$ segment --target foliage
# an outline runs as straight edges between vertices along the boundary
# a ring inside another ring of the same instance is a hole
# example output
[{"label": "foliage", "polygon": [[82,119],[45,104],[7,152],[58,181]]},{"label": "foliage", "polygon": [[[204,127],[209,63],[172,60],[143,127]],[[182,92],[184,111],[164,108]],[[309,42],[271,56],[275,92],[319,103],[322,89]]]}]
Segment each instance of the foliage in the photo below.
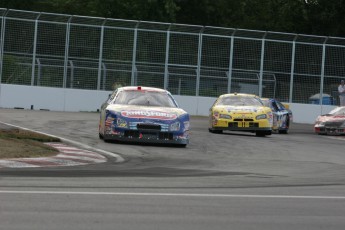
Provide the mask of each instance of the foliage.
[{"label": "foliage", "polygon": [[2,83],[8,83],[12,77],[11,74],[13,71],[14,70],[18,68],[17,63],[16,57],[12,55],[4,55],[3,58],[3,73],[2,80],[1,78]]},{"label": "foliage", "polygon": [[123,19],[191,24],[237,28],[286,32],[334,36],[345,36],[345,28],[342,26],[345,21],[345,0],[332,1],[326,0],[243,0],[133,0],[49,0],[28,0],[24,1],[20,0],[1,0],[0,7],[5,8],[58,13]]}]

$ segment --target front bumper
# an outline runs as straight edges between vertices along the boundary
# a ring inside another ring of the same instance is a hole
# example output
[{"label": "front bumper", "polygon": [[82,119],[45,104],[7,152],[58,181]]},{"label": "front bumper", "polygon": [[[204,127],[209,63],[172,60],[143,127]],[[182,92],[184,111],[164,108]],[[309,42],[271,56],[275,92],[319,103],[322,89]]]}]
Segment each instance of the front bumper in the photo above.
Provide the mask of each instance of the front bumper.
[{"label": "front bumper", "polygon": [[250,132],[255,131],[272,131],[272,128],[268,127],[263,128],[255,127],[214,127],[211,129],[216,130],[220,130],[237,131],[246,131]]},{"label": "front bumper", "polygon": [[271,125],[268,120],[250,121],[232,121],[220,119],[218,120],[214,120],[213,122],[212,129],[216,130],[220,130],[239,131],[272,131],[272,129]]},{"label": "front bumper", "polygon": [[316,131],[314,132],[319,134],[336,135],[345,135],[345,130],[344,128],[336,127],[321,126],[319,127],[317,126],[313,129]]},{"label": "front bumper", "polygon": [[121,130],[123,131],[108,133],[103,136],[104,140],[109,141],[113,140],[116,141],[132,142],[141,143],[149,143],[164,144],[168,144],[185,145],[189,144],[189,135],[185,133],[185,134],[178,135],[180,134],[175,134],[171,132],[159,132],[135,130]]}]

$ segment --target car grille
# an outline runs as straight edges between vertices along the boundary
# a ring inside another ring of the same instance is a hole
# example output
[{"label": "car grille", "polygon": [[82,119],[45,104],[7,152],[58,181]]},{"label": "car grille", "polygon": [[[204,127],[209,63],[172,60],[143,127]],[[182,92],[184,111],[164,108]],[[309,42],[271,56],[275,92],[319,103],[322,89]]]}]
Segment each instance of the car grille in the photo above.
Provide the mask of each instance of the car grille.
[{"label": "car grille", "polygon": [[325,126],[330,127],[340,127],[343,123],[345,121],[340,121],[338,122],[325,122]]},{"label": "car grille", "polygon": [[239,120],[239,122],[248,121],[253,121],[253,119],[249,118],[243,118],[245,119],[241,118],[236,118],[233,120],[238,122]]},{"label": "car grille", "polygon": [[163,132],[159,132],[159,139],[167,139],[172,140],[173,138],[173,134],[171,133]]},{"label": "car grille", "polygon": [[137,129],[140,130],[156,130],[160,131],[161,130],[161,126],[160,125],[152,124],[139,123],[138,125],[137,123]]},{"label": "car grille", "polygon": [[126,130],[125,129],[124,134],[125,137],[138,138],[140,137],[140,134],[142,134],[144,138],[149,136],[151,138],[156,138],[160,140],[173,140],[173,133],[169,132],[152,132],[148,131],[130,130]]},{"label": "car grille", "polygon": [[345,133],[343,128],[327,127],[328,128],[322,127],[320,128],[320,132],[326,132],[332,134],[330,133],[339,134],[343,134]]},{"label": "car grille", "polygon": [[248,122],[248,126],[246,125],[247,123],[244,123],[239,126],[239,122],[229,122],[228,125],[229,128],[245,127],[250,127],[249,128],[255,127],[259,127],[259,124],[255,122]]}]

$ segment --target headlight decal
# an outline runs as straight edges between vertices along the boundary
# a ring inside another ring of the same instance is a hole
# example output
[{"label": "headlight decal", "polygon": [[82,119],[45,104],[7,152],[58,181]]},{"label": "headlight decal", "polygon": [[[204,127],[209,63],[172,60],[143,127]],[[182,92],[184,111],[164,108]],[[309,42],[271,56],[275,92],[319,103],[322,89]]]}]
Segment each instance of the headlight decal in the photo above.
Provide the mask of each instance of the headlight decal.
[{"label": "headlight decal", "polygon": [[184,121],[184,131],[189,131],[190,127],[190,122],[188,121]]},{"label": "headlight decal", "polygon": [[175,122],[170,125],[170,131],[179,131],[181,127],[181,123],[178,121],[179,122]]},{"label": "headlight decal", "polygon": [[128,126],[127,121],[121,118],[117,118],[116,122],[116,126],[120,128],[128,128]]},{"label": "headlight decal", "polygon": [[232,118],[230,115],[226,114],[221,114],[220,113],[219,118],[223,119],[227,119],[231,120]]},{"label": "headlight decal", "polygon": [[113,123],[115,119],[116,121],[116,115],[112,113],[109,111],[107,111],[105,117],[105,125],[107,126],[111,126]]},{"label": "headlight decal", "polygon": [[263,114],[256,116],[256,119],[259,120],[263,119],[267,119],[267,115],[266,114]]}]

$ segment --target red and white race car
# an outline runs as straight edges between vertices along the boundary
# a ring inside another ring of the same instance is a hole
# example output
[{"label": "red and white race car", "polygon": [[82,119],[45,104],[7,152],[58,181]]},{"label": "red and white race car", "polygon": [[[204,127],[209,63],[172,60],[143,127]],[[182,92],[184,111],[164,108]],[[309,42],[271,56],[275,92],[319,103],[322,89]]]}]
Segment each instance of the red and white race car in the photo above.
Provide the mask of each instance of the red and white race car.
[{"label": "red and white race car", "polygon": [[314,129],[316,134],[321,134],[340,135],[344,135],[345,133],[345,106],[341,107],[338,107],[330,111],[329,113],[318,116],[315,122]]}]

